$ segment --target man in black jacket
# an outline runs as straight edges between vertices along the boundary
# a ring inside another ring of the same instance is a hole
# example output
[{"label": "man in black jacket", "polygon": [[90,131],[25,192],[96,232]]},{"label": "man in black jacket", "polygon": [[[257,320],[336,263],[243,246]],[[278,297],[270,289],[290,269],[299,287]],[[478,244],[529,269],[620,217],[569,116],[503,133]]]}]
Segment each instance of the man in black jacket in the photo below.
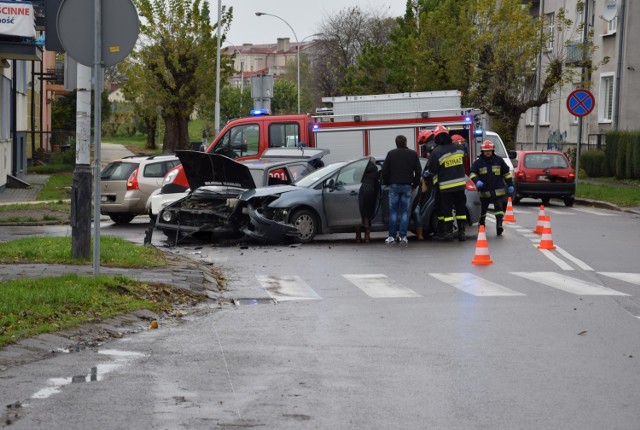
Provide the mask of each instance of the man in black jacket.
[{"label": "man in black jacket", "polygon": [[[389,236],[384,243],[391,244],[396,243],[396,236],[399,232],[398,241],[405,246],[408,244],[407,233],[409,221],[409,213],[412,191],[418,186],[421,176],[421,167],[418,155],[415,151],[407,147],[407,138],[403,135],[398,135],[395,140],[396,148],[387,153],[382,169],[382,180],[384,185],[389,185]],[[400,221],[398,226],[398,211],[400,215]]]}]

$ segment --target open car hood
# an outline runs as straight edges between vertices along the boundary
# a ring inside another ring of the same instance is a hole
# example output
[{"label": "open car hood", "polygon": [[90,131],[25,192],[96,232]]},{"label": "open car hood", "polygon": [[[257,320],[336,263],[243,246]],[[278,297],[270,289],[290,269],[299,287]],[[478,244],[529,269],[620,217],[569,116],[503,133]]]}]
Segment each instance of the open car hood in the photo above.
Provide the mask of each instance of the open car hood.
[{"label": "open car hood", "polygon": [[249,189],[257,188],[248,167],[225,156],[197,151],[184,150],[180,150],[175,152],[181,162],[191,190],[192,191],[202,186],[209,185],[231,186]]}]

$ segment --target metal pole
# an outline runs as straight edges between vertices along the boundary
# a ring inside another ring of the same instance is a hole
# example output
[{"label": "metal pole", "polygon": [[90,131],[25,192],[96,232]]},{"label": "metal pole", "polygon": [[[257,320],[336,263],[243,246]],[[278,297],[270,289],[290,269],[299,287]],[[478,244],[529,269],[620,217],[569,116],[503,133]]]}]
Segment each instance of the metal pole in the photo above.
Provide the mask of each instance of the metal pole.
[{"label": "metal pole", "polygon": [[94,226],[94,250],[93,259],[94,277],[98,277],[100,270],[100,171],[101,149],[101,96],[103,84],[102,79],[101,37],[101,0],[94,0],[94,22],[95,26],[94,39],[94,142],[94,214],[93,218]]},{"label": "metal pole", "polygon": [[215,107],[215,117],[214,121],[215,133],[216,137],[219,133],[220,129],[220,73],[221,69],[220,64],[221,58],[220,54],[221,36],[221,0],[218,0],[218,10],[217,33],[217,51],[216,74],[216,84]]},{"label": "metal pole", "polygon": [[620,100],[622,72],[624,47],[624,32],[625,10],[625,1],[621,0],[620,4],[620,12],[618,16],[617,31],[620,37],[618,39],[618,58],[616,70],[616,74],[615,97],[614,96],[615,103],[613,115],[613,119],[612,130],[618,130],[619,126],[619,109],[621,104]]},{"label": "metal pole", "polygon": [[285,23],[291,30],[296,40],[297,48],[297,112],[299,115],[301,111],[300,104],[300,44],[296,34],[294,30],[288,22],[282,18],[276,15],[271,14],[262,12],[255,12],[255,16],[263,16],[263,15],[275,17]]}]

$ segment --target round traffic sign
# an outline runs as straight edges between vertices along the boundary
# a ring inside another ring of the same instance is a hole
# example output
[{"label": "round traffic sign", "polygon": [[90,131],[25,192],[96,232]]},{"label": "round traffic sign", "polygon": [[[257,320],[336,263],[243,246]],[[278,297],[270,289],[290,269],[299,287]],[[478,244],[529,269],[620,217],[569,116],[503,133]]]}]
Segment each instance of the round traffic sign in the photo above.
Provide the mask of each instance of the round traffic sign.
[{"label": "round traffic sign", "polygon": [[595,106],[595,99],[592,93],[587,90],[581,89],[577,89],[572,92],[568,97],[566,103],[568,111],[573,115],[578,117],[582,117],[587,115],[592,112]]},{"label": "round traffic sign", "polygon": [[[124,59],[133,49],[138,38],[139,26],[137,11],[131,0],[101,0],[101,59],[104,66],[112,66]],[[94,1],[84,0],[63,0],[58,11],[57,20],[57,30],[60,41],[67,54],[79,63],[89,67],[93,66],[95,62],[95,32]]]}]

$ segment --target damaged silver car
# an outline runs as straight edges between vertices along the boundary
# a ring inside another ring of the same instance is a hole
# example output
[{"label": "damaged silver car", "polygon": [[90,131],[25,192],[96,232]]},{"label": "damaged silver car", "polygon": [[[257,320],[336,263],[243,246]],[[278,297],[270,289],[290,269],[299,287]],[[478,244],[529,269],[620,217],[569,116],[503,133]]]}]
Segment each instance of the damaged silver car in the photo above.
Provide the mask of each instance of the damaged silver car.
[{"label": "damaged silver car", "polygon": [[264,152],[261,158],[239,162],[221,155],[196,151],[177,151],[176,154],[181,162],[191,190],[187,196],[167,206],[160,211],[156,220],[155,228],[161,231],[175,243],[188,237],[192,237],[203,240],[211,240],[224,237],[236,237],[242,235],[242,229],[248,218],[238,206],[239,196],[250,189],[293,183],[324,165],[320,159],[329,151],[315,148],[273,148]]}]

